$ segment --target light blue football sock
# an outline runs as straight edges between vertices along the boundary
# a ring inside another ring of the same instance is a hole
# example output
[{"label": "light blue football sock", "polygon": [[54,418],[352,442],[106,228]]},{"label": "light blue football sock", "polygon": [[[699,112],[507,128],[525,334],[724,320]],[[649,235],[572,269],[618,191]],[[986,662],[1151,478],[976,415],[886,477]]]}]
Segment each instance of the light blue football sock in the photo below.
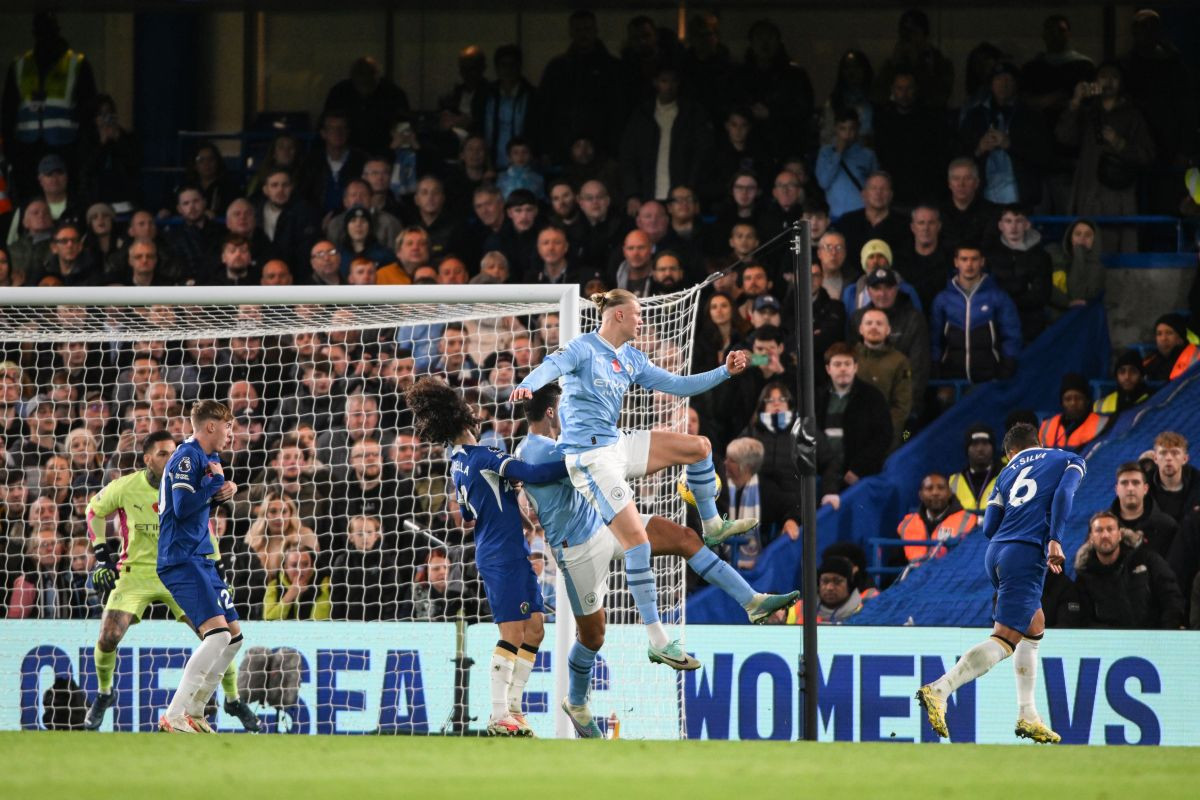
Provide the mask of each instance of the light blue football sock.
[{"label": "light blue football sock", "polygon": [[744,608],[751,602],[755,593],[753,589],[733,567],[721,559],[710,549],[704,548],[688,559],[688,565],[696,574],[709,583],[718,587]]},{"label": "light blue football sock", "polygon": [[658,614],[657,605],[656,583],[651,564],[651,549],[648,541],[624,551],[624,560],[628,587],[650,636],[652,646],[661,648],[667,644],[667,639]]},{"label": "light blue football sock", "polygon": [[569,678],[568,701],[571,705],[582,705],[587,702],[593,666],[597,656],[597,651],[589,649],[577,640],[573,644],[568,656]]},{"label": "light blue football sock", "polygon": [[720,517],[716,503],[717,489],[716,482],[717,478],[711,454],[704,457],[704,459],[686,467],[686,476],[687,484],[693,495],[702,521],[709,521]]}]

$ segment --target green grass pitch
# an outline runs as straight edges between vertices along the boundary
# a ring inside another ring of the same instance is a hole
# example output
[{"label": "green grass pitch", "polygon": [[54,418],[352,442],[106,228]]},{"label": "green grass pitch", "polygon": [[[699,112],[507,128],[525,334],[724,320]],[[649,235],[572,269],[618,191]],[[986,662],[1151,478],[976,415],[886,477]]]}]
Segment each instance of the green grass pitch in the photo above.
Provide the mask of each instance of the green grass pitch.
[{"label": "green grass pitch", "polygon": [[522,796],[631,800],[642,798],[769,800],[780,798],[948,798],[1109,799],[1195,797],[1200,748],[1001,746],[767,742],[605,742],[388,737],[247,736],[187,737],[166,735],[0,732],[3,795],[10,798],[92,800],[147,798],[294,798],[306,800]]}]

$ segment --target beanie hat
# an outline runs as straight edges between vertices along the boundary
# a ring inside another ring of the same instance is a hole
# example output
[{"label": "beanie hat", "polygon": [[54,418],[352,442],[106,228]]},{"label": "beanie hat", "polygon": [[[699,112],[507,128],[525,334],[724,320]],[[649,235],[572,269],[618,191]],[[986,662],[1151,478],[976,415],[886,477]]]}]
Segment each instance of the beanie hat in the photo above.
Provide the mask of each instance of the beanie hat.
[{"label": "beanie hat", "polygon": [[831,573],[840,575],[844,577],[849,585],[852,583],[853,575],[853,567],[850,561],[842,557],[832,556],[824,559],[817,571],[818,579],[824,574]]},{"label": "beanie hat", "polygon": [[1063,376],[1059,394],[1060,398],[1069,391],[1078,391],[1085,396],[1090,398],[1092,394],[1091,386],[1087,379],[1082,375],[1077,373],[1068,373]]},{"label": "beanie hat", "polygon": [[1119,357],[1116,362],[1114,369],[1114,373],[1123,367],[1128,366],[1134,367],[1144,375],[1144,368],[1142,356],[1137,350],[1131,349],[1126,349]]},{"label": "beanie hat", "polygon": [[980,422],[975,423],[968,427],[965,433],[964,448],[969,448],[974,442],[982,439],[988,441],[995,450],[996,444],[994,432],[988,424]]},{"label": "beanie hat", "polygon": [[866,272],[868,256],[878,254],[882,254],[886,259],[889,266],[893,264],[893,256],[892,251],[888,243],[881,239],[873,239],[866,242],[863,246],[860,252],[860,261],[862,269]]},{"label": "beanie hat", "polygon": [[1180,314],[1174,313],[1168,313],[1159,317],[1156,321],[1154,326],[1156,330],[1159,325],[1166,325],[1170,327],[1177,333],[1181,340],[1187,342],[1187,331],[1185,319]]}]

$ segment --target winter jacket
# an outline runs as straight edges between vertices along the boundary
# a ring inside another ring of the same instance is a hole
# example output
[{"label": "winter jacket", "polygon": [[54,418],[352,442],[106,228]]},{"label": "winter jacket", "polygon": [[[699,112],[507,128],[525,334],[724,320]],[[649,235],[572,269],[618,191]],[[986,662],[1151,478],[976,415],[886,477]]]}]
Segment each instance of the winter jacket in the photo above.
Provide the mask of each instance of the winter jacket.
[{"label": "winter jacket", "polygon": [[858,358],[858,378],[878,388],[888,402],[893,432],[892,447],[898,446],[913,404],[912,391],[912,370],[906,357],[886,343],[879,349],[873,349],[860,342],[855,347]]},{"label": "winter jacket", "polygon": [[[844,469],[853,472],[860,478],[881,472],[892,438],[892,428],[887,401],[881,392],[862,380],[856,377],[849,392],[848,402],[843,416],[844,424],[843,431]],[[816,412],[819,444],[823,439],[831,389],[824,388],[816,394]]]},{"label": "winter jacket", "polygon": [[[885,310],[891,330],[888,340],[889,344],[908,358],[912,373],[913,411],[920,415],[924,394],[930,375],[930,338],[928,325],[924,316],[907,295],[899,293],[892,307]],[[849,327],[851,341],[856,338],[859,324],[866,309],[875,307],[869,304],[853,313]]]},{"label": "winter jacket", "polygon": [[1147,546],[1162,557],[1168,559],[1172,551],[1173,543],[1179,529],[1178,523],[1168,515],[1157,509],[1154,505],[1152,496],[1148,494],[1143,501],[1143,512],[1137,519],[1127,519],[1121,516],[1120,500],[1115,498],[1109,509],[1118,516],[1120,527],[1141,533],[1143,546]]},{"label": "winter jacket", "polygon": [[1105,290],[1106,271],[1100,259],[1099,240],[1092,249],[1075,248],[1071,242],[1071,232],[1079,221],[1088,222],[1095,231],[1097,227],[1088,220],[1075,220],[1065,231],[1060,246],[1049,251],[1053,265],[1051,296],[1051,306],[1057,311],[1065,311],[1072,301],[1082,300],[1090,302],[1097,299]]},{"label": "winter jacket", "polygon": [[[678,98],[677,113],[669,133],[669,168],[670,186],[684,185],[695,186],[699,185],[707,168],[711,166],[713,151],[713,129],[703,106],[687,98]],[[636,197],[647,200],[655,198],[656,167],[660,143],[660,129],[655,117],[654,101],[636,108],[625,127],[621,142],[620,157],[623,193],[628,197]]]},{"label": "winter jacket", "polygon": [[1041,244],[1041,234],[1031,227],[1019,247],[1013,247],[1000,240],[996,245],[985,252],[987,270],[996,282],[1013,300],[1020,316],[1023,340],[1027,343],[1033,341],[1046,326],[1046,309],[1051,299],[1053,269],[1051,259]]},{"label": "winter jacket", "polygon": [[1075,557],[1076,585],[1080,592],[1083,611],[1090,627],[1155,629],[1177,629],[1184,625],[1183,597],[1175,578],[1166,561],[1149,547],[1134,545],[1134,537],[1124,535],[1116,562],[1110,565],[1101,565],[1089,541],[1082,546]]},{"label": "winter jacket", "polygon": [[932,359],[942,378],[964,378],[975,383],[1008,376],[1021,347],[1021,331],[1020,318],[1015,304],[990,275],[985,275],[972,293],[968,294],[960,287],[956,278],[949,281],[946,288],[934,299],[930,334]]}]

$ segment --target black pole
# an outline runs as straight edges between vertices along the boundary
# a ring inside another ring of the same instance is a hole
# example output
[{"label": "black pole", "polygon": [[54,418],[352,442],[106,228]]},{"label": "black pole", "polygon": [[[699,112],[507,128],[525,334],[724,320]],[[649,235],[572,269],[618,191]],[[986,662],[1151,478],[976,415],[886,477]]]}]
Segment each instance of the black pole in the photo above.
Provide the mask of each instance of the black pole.
[{"label": "black pole", "polygon": [[803,629],[802,675],[803,709],[803,737],[814,742],[817,738],[817,691],[819,671],[816,614],[817,610],[816,451],[815,382],[815,360],[813,337],[811,230],[808,220],[799,220],[791,226],[797,329],[797,345],[799,365],[797,372],[797,395],[800,412],[792,428],[793,444],[793,459],[801,479]]}]

